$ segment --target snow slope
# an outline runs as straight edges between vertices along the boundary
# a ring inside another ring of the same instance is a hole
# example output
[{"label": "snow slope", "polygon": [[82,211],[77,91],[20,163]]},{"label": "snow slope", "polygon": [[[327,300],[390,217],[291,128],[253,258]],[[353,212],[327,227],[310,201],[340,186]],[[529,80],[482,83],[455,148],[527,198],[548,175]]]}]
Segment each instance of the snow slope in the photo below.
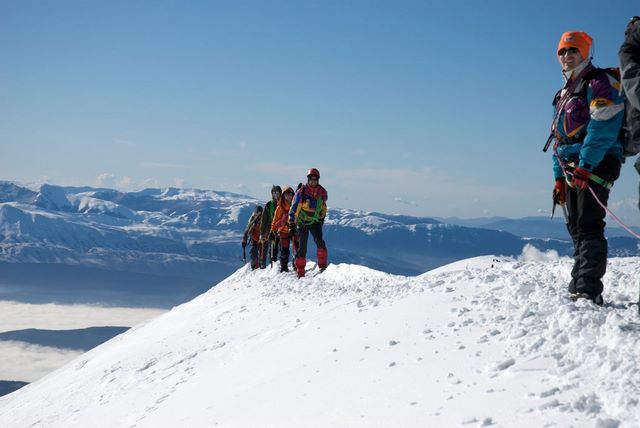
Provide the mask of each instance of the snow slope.
[{"label": "snow slope", "polygon": [[416,277],[396,276],[349,264],[330,265],[323,274],[298,280],[291,274],[278,274],[275,269],[251,272],[245,267],[203,295],[129,331],[92,350],[52,374],[0,400],[0,426],[21,427],[328,427],[420,427],[481,426],[512,427],[635,427],[640,419],[640,325],[636,306],[640,258],[612,259],[605,281],[608,304],[600,308],[584,301],[570,302],[563,295],[572,262],[529,249],[519,260],[480,256]]}]

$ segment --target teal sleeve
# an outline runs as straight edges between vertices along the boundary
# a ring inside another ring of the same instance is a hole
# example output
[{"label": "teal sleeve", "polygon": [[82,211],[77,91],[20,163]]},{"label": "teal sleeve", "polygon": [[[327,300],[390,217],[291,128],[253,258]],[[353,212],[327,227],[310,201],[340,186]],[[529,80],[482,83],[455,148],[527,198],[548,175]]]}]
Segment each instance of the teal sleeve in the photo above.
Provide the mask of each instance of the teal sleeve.
[{"label": "teal sleeve", "polygon": [[607,153],[614,153],[621,157],[622,153],[622,147],[618,140],[618,137],[622,123],[624,111],[621,111],[610,119],[606,120],[590,120],[587,127],[587,133],[580,152],[580,159],[579,166],[590,170],[599,164]]}]

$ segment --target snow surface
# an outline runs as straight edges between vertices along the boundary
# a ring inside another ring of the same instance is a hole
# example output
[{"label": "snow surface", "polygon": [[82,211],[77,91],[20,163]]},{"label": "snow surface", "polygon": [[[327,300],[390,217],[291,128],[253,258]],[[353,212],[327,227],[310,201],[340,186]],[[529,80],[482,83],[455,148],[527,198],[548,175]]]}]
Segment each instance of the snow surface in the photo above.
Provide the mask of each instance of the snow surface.
[{"label": "snow surface", "polygon": [[293,273],[279,274],[275,268],[251,272],[246,266],[201,296],[131,330],[94,349],[37,382],[0,399],[0,426],[15,427],[328,427],[441,427],[462,426],[531,427],[635,427],[640,419],[640,325],[637,305],[640,258],[617,258],[610,260],[605,292],[606,306],[597,307],[587,301],[571,302],[564,296],[572,262],[566,258],[551,258],[530,249],[519,260],[488,256],[468,260],[416,277],[396,276],[349,264],[330,265],[324,273],[298,280]]}]

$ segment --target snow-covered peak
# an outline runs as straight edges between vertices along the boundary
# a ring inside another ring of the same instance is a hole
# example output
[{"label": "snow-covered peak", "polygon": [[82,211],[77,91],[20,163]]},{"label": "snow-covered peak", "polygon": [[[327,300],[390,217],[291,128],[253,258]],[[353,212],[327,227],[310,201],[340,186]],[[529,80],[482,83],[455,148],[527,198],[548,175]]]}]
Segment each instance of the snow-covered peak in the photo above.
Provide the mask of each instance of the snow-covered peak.
[{"label": "snow-covered peak", "polygon": [[572,302],[564,297],[572,263],[568,258],[542,262],[525,257],[518,260],[495,257],[476,259],[419,277],[394,276],[355,265],[332,265],[316,277],[314,267],[304,279],[272,269],[253,271],[243,268],[203,295],[92,350],[56,372],[0,400],[0,426],[44,426],[48,427],[269,426],[287,427],[468,426],[537,427],[543,426],[632,427],[640,420],[640,378],[640,326],[635,305],[640,259],[612,259],[605,281],[607,305],[599,308],[586,301]]},{"label": "snow-covered peak", "polygon": [[67,197],[66,192],[63,187],[44,184],[40,187],[40,190],[35,200],[35,205],[41,208],[54,211],[69,211],[73,208]]},{"label": "snow-covered peak", "polygon": [[33,203],[38,193],[26,188],[18,185],[12,182],[4,181],[0,181],[0,203],[9,202]]}]

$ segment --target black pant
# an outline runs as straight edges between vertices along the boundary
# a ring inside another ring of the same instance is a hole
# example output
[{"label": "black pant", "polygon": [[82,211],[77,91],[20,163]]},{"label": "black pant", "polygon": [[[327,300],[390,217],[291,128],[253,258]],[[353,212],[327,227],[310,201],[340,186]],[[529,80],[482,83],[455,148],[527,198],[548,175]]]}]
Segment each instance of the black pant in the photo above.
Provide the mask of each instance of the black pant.
[{"label": "black pant", "polygon": [[290,243],[289,245],[290,240],[288,236],[284,237],[280,237],[279,240],[281,252],[280,255],[280,264],[282,272],[288,272],[288,266],[290,251]]},{"label": "black pant", "polygon": [[[607,254],[608,248],[604,233],[606,211],[600,206],[588,188],[582,189],[566,186],[566,201],[568,213],[567,227],[574,243],[574,264],[571,274],[572,279],[569,285],[569,293],[585,293],[596,298],[603,290],[602,278],[606,272]],[[609,182],[615,181],[619,177],[621,162],[612,156],[606,156],[600,164],[593,170],[594,174]],[[600,200],[606,207],[610,191],[602,186],[590,180],[589,186]]]},{"label": "black pant", "polygon": [[279,236],[275,235],[275,241],[273,236],[270,233],[268,241],[262,243],[261,253],[260,268],[266,268],[267,256],[269,256],[270,263],[277,262],[278,258]]},{"label": "black pant", "polygon": [[310,232],[316,244],[317,248],[321,248],[325,249],[326,245],[322,235],[322,223],[314,223],[310,225],[298,225],[297,232],[299,240],[299,245],[295,257],[306,258],[307,250],[308,238]]},{"label": "black pant", "polygon": [[251,268],[256,270],[259,266],[259,249],[260,245],[258,241],[254,240],[251,240],[250,256],[251,260]]}]

